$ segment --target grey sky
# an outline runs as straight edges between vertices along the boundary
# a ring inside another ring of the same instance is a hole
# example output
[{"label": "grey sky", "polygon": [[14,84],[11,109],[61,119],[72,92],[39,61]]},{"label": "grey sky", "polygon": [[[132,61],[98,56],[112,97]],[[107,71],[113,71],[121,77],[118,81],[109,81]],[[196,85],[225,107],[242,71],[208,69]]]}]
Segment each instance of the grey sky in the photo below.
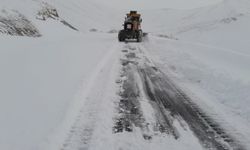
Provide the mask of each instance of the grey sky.
[{"label": "grey sky", "polygon": [[95,0],[104,3],[106,3],[106,5],[119,8],[119,9],[123,8],[124,9],[144,9],[161,8],[172,8],[183,9],[187,9],[199,7],[208,5],[212,4],[217,3],[224,0]]}]

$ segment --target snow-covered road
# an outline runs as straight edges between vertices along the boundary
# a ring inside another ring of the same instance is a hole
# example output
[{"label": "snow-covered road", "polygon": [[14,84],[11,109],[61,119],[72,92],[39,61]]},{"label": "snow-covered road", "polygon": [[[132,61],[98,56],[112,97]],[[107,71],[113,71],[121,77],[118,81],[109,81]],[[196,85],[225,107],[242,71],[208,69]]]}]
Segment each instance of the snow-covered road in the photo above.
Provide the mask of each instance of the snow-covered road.
[{"label": "snow-covered road", "polygon": [[65,136],[66,138],[60,148],[63,150],[75,150],[73,149],[90,150],[106,149],[115,150],[121,149],[128,150],[146,150],[155,149],[159,150],[168,148],[178,150],[209,149],[224,150],[228,149],[241,150],[245,149],[240,140],[235,137],[236,136],[224,129],[224,127],[211,116],[204,111],[188,96],[182,90],[175,82],[156,65],[153,58],[148,52],[146,43],[121,43],[115,44],[107,54],[103,58],[90,80],[87,90],[83,91],[82,98],[83,102],[80,110],[68,132]]},{"label": "snow-covered road", "polygon": [[87,88],[83,91],[79,91],[81,96],[82,101],[83,101],[79,112],[77,116],[75,121],[71,127],[69,132],[66,136],[64,143],[60,149],[67,150],[76,150],[80,149],[84,150],[91,149],[103,149],[103,146],[105,146],[107,141],[111,140],[109,138],[112,131],[111,129],[112,123],[112,114],[114,106],[113,102],[116,98],[114,92],[116,88],[115,81],[116,76],[119,72],[118,67],[119,69],[119,51],[117,51],[119,45],[115,44],[110,51],[106,53],[100,61],[99,64],[91,76],[91,78],[88,82]]},{"label": "snow-covered road", "polygon": [[149,33],[148,39],[141,43],[117,43],[117,32],[121,29],[124,16],[128,10],[120,10],[111,1],[93,0],[24,0],[0,0],[0,128],[0,150],[52,150],[63,149],[67,150],[82,149],[104,150],[151,149],[223,149],[227,147],[231,149],[250,149],[250,109],[248,105],[250,101],[250,58],[249,47],[250,5],[249,0],[224,0],[216,4],[190,10],[180,10],[170,9],[163,5],[164,9],[155,8],[147,4],[150,9],[141,8],[137,9],[142,16],[143,21],[142,26],[143,31]]}]

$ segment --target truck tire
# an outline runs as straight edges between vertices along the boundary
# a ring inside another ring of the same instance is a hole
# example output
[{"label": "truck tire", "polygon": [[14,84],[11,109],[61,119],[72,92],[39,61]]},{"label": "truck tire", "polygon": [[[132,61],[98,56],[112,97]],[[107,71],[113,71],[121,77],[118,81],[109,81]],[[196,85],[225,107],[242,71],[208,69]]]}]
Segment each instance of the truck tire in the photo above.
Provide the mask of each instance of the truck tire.
[{"label": "truck tire", "polygon": [[124,42],[125,40],[125,34],[123,30],[121,30],[120,32],[119,30],[118,38],[119,42]]},{"label": "truck tire", "polygon": [[137,42],[142,42],[142,38],[143,34],[141,30],[139,30],[137,34]]}]

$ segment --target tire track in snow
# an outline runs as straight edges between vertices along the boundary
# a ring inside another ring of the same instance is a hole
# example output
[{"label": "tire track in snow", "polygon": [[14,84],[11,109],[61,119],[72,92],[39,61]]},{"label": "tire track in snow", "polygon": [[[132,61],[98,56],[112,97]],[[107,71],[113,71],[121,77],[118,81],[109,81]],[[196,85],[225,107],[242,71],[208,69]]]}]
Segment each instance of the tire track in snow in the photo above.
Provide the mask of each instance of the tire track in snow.
[{"label": "tire track in snow", "polygon": [[84,93],[83,99],[84,103],[79,112],[74,123],[70,129],[68,133],[67,137],[62,146],[61,150],[87,150],[92,148],[92,142],[97,139],[93,139],[95,132],[99,126],[99,121],[102,116],[104,110],[106,105],[103,103],[107,103],[105,97],[107,93],[105,92],[109,89],[110,81],[106,79],[113,75],[111,75],[113,67],[113,62],[116,57],[117,53],[116,51],[118,46],[116,45],[106,54],[100,62],[89,82],[90,82],[86,91],[83,91]]},{"label": "tire track in snow", "polygon": [[[178,121],[185,129],[185,123],[195,136],[200,142],[201,146],[206,149],[227,150],[244,150],[244,148],[216,122],[208,116],[196,105],[192,101],[188,96],[184,93],[162,72],[150,61],[150,59],[143,54],[143,46],[137,45],[127,44],[124,48],[129,50],[124,50],[125,58],[122,62],[123,68],[123,74],[120,76],[126,76],[122,84],[121,99],[118,108],[121,116],[116,122],[114,128],[118,133],[126,131],[133,132],[133,126],[141,128],[143,138],[144,137],[145,127],[153,136],[148,136],[151,138],[144,138],[146,140],[150,140],[154,137],[155,130],[150,129],[149,124],[145,118],[146,114],[141,110],[140,101],[141,95],[145,94],[150,101],[149,102],[154,110],[155,116],[155,120],[158,124],[158,131],[168,131],[161,134],[166,133],[172,135],[176,139],[182,138],[181,132],[178,132],[178,128],[173,122]],[[134,79],[137,75],[139,73],[139,81]],[[138,113],[134,113],[132,108],[136,108]],[[143,89],[138,88],[140,85]]]},{"label": "tire track in snow", "polygon": [[141,76],[139,70],[139,64],[136,60],[141,59],[136,56],[136,52],[139,48],[131,46],[128,43],[124,48],[123,52],[126,53],[125,58],[121,60],[121,65],[122,63],[123,68],[121,76],[124,80],[122,79],[120,96],[121,98],[118,105],[118,116],[116,119],[115,124],[113,130],[114,133],[118,133],[126,131],[127,132],[132,132],[137,127],[141,129],[142,133],[142,137],[146,140],[151,140],[153,134],[158,134],[155,132],[165,133],[171,135],[173,135],[175,139],[178,139],[179,134],[173,125],[173,120],[170,116],[162,115],[168,113],[163,107],[155,104],[148,104],[150,105],[154,105],[155,112],[149,112],[155,115],[155,121],[151,125],[147,122],[145,114],[141,105],[142,100],[145,95],[145,90],[141,89],[144,87],[140,87],[143,83],[137,81],[141,80]]}]

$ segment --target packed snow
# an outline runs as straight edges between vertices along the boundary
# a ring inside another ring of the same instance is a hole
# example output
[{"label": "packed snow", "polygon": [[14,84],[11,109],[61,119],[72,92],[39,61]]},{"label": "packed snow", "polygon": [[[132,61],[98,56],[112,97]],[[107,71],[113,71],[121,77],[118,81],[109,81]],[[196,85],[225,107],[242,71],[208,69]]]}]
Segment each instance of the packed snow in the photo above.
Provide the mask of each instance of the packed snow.
[{"label": "packed snow", "polygon": [[[184,130],[178,122],[174,122],[183,135],[179,141],[168,136],[155,138],[149,142],[140,137],[141,132],[137,128],[133,133],[113,135],[112,129],[116,115],[116,107],[119,97],[119,88],[117,84],[121,72],[120,59],[124,59],[121,51],[125,48],[123,43],[117,43],[117,31],[121,29],[125,13],[131,8],[118,7],[99,0],[76,0],[72,1],[66,0],[0,0],[0,117],[0,149],[13,150],[76,149],[80,148],[99,149],[163,149],[167,147],[171,149],[202,149],[189,129]],[[153,1],[144,4],[142,8],[137,7],[142,15],[143,22],[142,27],[145,32],[149,33],[147,38],[141,45],[146,56],[150,58],[157,67],[170,76],[173,81],[201,108],[246,147],[250,150],[250,109],[247,105],[250,101],[250,54],[249,49],[250,21],[250,2],[246,0],[224,0],[216,3],[198,8],[185,10],[170,9],[165,6],[151,6]],[[87,147],[79,147],[81,137],[88,142]],[[142,103],[146,113],[151,110],[147,103]],[[147,114],[148,120],[150,120],[150,114]]]}]

